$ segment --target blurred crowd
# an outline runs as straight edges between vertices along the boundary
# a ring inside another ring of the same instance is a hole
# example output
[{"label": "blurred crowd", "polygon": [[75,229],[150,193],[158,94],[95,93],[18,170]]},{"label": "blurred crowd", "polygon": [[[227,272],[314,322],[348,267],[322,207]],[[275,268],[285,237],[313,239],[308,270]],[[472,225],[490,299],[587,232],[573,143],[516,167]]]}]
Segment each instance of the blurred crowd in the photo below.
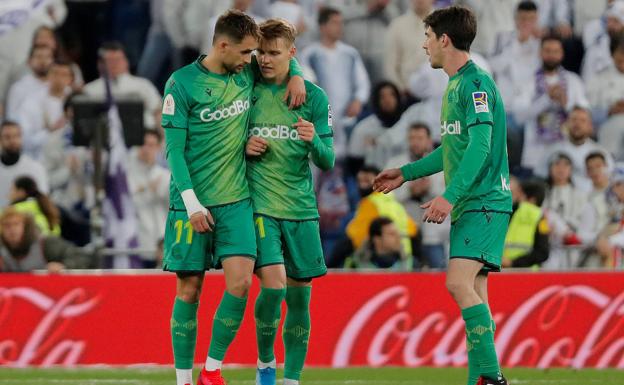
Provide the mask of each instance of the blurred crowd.
[{"label": "blurred crowd", "polygon": [[436,224],[423,223],[420,205],[445,191],[442,173],[407,183],[388,196],[371,191],[373,178],[382,169],[400,166],[424,157],[440,143],[440,110],[448,76],[441,70],[431,69],[422,46],[425,37],[423,19],[436,8],[458,3],[473,9],[478,18],[478,33],[471,50],[472,60],[491,74],[497,82],[507,111],[508,146],[514,207],[504,253],[504,266],[540,269],[621,268],[624,239],[624,105],[624,0],[617,0],[225,0],[25,0],[0,3],[0,209],[0,271],[103,267],[88,251],[92,241],[93,208],[98,199],[94,185],[93,147],[75,145],[73,100],[83,97],[105,100],[104,70],[109,74],[113,96],[143,102],[144,144],[130,148],[127,166],[129,188],[136,211],[143,267],[159,267],[168,199],[170,173],[163,155],[163,134],[160,126],[161,92],[169,73],[211,50],[212,32],[217,17],[230,7],[249,13],[259,22],[272,17],[286,18],[298,28],[297,57],[307,78],[325,89],[332,105],[337,168],[330,172],[317,172],[315,177],[324,250],[329,267],[403,270],[442,269],[446,266],[450,223]]}]

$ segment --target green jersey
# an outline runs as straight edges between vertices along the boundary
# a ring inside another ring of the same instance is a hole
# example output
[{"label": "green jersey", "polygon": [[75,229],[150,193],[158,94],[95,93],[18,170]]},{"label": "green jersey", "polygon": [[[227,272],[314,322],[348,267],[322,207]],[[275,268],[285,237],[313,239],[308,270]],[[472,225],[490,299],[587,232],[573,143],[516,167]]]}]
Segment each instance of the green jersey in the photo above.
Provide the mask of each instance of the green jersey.
[{"label": "green jersey", "polygon": [[[208,71],[201,63],[205,56],[201,56],[194,62],[174,72],[166,84],[162,113],[162,123],[166,136],[166,152],[172,171],[172,179],[170,185],[170,206],[179,209],[185,209],[180,193],[187,189],[194,189],[200,203],[205,206],[216,206],[241,200],[250,197],[245,175],[244,147],[246,140],[246,129],[250,106],[249,100],[254,84],[254,77],[249,65],[240,73],[217,74]],[[189,171],[185,172],[177,163],[182,159]],[[183,154],[183,159],[174,158],[176,154]]]},{"label": "green jersey", "polygon": [[443,196],[453,205],[452,220],[456,221],[464,212],[485,210],[511,213],[511,196],[508,165],[505,110],[500,94],[491,76],[469,60],[456,74],[449,79],[443,102],[441,113],[441,146],[420,163],[416,162],[402,168],[405,179],[414,179],[443,169],[447,188]]},{"label": "green jersey", "polygon": [[[326,170],[332,168],[334,163],[332,123],[331,109],[325,91],[306,80],[306,102],[297,109],[291,110],[281,101],[286,89],[285,85],[266,84],[261,82],[257,83],[253,92],[251,114],[248,135],[265,138],[268,142],[267,151],[259,156],[247,157],[247,175],[255,213],[281,219],[296,220],[314,219],[319,217],[309,161],[309,156],[319,168]],[[300,139],[296,128],[291,125],[297,122],[299,117],[314,124],[315,134],[313,141],[309,143]]]}]

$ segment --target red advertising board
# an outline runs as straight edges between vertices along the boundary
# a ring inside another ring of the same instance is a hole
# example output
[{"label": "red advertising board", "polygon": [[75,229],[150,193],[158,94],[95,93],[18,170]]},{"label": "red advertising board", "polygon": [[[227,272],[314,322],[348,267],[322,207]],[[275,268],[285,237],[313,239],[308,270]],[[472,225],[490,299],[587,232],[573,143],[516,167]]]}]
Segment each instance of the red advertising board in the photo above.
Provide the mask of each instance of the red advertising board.
[{"label": "red advertising board", "polygon": [[[2,274],[0,278],[0,366],[30,366],[111,364],[118,365],[145,363],[172,364],[169,322],[175,288],[174,275],[59,275],[51,276]],[[317,366],[460,366],[466,363],[463,322],[444,286],[444,275],[439,273],[403,274],[336,274],[315,280],[312,299],[312,330],[307,364]],[[497,324],[495,341],[504,366],[555,367],[624,367],[624,273],[505,273],[490,277],[490,302]],[[219,301],[224,287],[222,275],[207,275],[199,311],[199,331],[196,362],[203,362],[207,351],[213,312]],[[254,282],[243,325],[226,358],[226,363],[255,364],[256,354],[252,303],[259,289]],[[284,358],[279,336],[276,351],[279,362]]]}]

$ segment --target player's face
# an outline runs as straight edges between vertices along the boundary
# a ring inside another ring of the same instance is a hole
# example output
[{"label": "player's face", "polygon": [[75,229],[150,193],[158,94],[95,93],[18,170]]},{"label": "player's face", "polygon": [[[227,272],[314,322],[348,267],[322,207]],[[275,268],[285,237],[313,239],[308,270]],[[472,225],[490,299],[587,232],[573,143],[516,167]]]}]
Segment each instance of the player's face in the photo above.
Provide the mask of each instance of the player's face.
[{"label": "player's face", "polygon": [[223,66],[230,72],[239,73],[243,70],[245,65],[251,63],[251,56],[258,46],[257,40],[253,36],[249,35],[243,38],[240,43],[236,43],[228,39],[223,48]]},{"label": "player's face", "polygon": [[563,185],[567,185],[570,181],[572,169],[570,162],[566,159],[559,159],[554,162],[551,166],[550,171],[551,177],[554,185],[560,186]]},{"label": "player's face", "polygon": [[426,28],[425,35],[426,37],[422,47],[425,49],[426,53],[429,57],[430,65],[431,63],[432,68],[442,68],[442,41],[445,37],[438,38],[434,31],[429,27]]},{"label": "player's face", "polygon": [[2,240],[12,247],[17,246],[22,240],[24,234],[24,230],[25,226],[24,219],[21,215],[11,215],[2,220]]},{"label": "player's face", "polygon": [[431,150],[432,144],[431,138],[427,134],[426,130],[422,129],[410,129],[408,136],[408,143],[410,151],[414,155],[421,157]]},{"label": "player's face", "polygon": [[268,80],[283,79],[289,72],[290,59],[294,56],[296,52],[295,47],[283,38],[279,38],[268,41],[266,40],[261,40],[257,53],[258,62],[260,66],[260,70],[264,78]]}]

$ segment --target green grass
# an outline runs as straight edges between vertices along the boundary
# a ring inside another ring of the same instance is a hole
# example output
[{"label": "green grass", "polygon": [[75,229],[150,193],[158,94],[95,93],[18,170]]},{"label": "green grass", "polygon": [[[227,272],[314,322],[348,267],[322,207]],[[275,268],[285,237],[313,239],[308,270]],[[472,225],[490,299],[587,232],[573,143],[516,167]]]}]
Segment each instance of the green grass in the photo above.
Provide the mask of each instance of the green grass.
[{"label": "green grass", "polygon": [[[91,369],[79,368],[81,369],[0,369],[0,385],[35,385],[42,384],[87,385],[113,384],[130,385],[175,385],[175,377],[173,369],[153,368],[103,368]],[[427,368],[410,369],[406,368],[369,368],[327,369],[318,368],[314,369],[306,369],[302,378],[302,385],[422,385],[465,385],[466,369],[458,368],[447,369]],[[551,385],[624,385],[624,370],[586,370],[556,369],[546,370],[524,369],[506,369],[505,373],[512,385],[538,385],[542,384]],[[225,369],[224,375],[230,385],[254,385],[254,369]]]}]

